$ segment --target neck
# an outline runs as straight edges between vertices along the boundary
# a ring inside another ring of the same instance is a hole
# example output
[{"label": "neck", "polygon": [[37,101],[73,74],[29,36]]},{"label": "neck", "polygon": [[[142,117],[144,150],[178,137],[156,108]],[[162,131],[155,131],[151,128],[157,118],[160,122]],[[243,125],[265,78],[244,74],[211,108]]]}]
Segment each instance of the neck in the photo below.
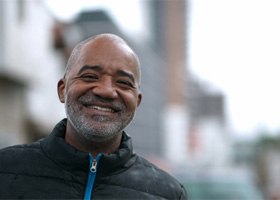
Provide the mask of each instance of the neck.
[{"label": "neck", "polygon": [[95,158],[99,153],[112,153],[118,150],[118,149],[120,145],[122,136],[122,132],[121,132],[114,137],[104,141],[89,141],[84,138],[83,138],[78,134],[77,134],[72,131],[71,132],[69,128],[68,125],[66,129],[65,140],[66,142],[75,148],[83,152],[91,153]]}]

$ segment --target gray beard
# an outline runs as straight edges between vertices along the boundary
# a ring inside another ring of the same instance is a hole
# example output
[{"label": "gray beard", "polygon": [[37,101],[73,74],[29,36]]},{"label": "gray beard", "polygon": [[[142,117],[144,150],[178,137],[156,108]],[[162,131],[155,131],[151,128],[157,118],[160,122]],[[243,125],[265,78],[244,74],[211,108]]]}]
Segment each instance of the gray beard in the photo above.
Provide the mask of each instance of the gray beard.
[{"label": "gray beard", "polygon": [[[128,116],[126,116],[126,119],[121,119],[121,117],[114,121],[108,121],[108,118],[104,116],[95,116],[91,118],[88,117],[83,113],[79,110],[80,111],[74,111],[73,107],[71,106],[69,101],[66,101],[65,105],[65,109],[67,117],[70,122],[75,130],[75,132],[78,136],[83,138],[87,141],[92,142],[101,142],[109,140],[120,134],[123,129],[127,126],[128,126],[134,117],[134,112],[132,113]],[[93,121],[95,125],[92,124]]]}]

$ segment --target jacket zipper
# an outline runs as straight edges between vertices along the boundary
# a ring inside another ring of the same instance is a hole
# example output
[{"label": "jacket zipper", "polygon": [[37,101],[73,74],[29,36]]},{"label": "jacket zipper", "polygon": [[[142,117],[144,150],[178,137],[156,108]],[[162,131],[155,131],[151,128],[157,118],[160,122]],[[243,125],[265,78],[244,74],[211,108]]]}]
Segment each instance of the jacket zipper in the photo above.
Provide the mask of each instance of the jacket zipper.
[{"label": "jacket zipper", "polygon": [[95,159],[91,154],[89,154],[89,158],[90,162],[88,178],[86,188],[84,199],[85,200],[89,200],[91,199],[91,195],[92,193],[93,187],[95,180],[97,168],[99,160],[101,156],[101,154],[98,154]]}]

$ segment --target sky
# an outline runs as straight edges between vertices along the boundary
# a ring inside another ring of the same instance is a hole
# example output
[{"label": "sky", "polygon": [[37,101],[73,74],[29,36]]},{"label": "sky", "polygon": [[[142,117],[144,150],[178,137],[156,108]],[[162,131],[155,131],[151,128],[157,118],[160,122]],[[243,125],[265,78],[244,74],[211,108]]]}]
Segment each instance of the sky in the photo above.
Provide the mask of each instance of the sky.
[{"label": "sky", "polygon": [[201,77],[218,86],[226,94],[230,124],[236,132],[236,134],[251,136],[255,134],[254,132],[267,129],[272,132],[278,132],[280,125],[280,95],[279,90],[280,80],[279,76],[280,68],[280,1],[275,0],[193,0],[191,4],[190,23],[190,60],[191,68]]},{"label": "sky", "polygon": [[[226,98],[226,111],[230,130],[234,133],[236,137],[243,137],[253,138],[262,130],[269,131],[273,133],[280,132],[280,104],[280,95],[279,90],[280,80],[279,76],[280,68],[280,0],[189,0],[189,47],[189,67],[192,72],[202,79],[214,85],[224,93]],[[86,0],[82,1],[72,0],[67,0],[67,4],[62,0],[44,0],[57,17],[63,20],[69,20],[75,16],[81,8],[85,9],[100,8],[106,9],[109,13],[123,30],[132,35],[145,35],[147,31],[145,25],[147,18],[143,4],[144,0],[124,0],[120,1],[108,0]]]}]

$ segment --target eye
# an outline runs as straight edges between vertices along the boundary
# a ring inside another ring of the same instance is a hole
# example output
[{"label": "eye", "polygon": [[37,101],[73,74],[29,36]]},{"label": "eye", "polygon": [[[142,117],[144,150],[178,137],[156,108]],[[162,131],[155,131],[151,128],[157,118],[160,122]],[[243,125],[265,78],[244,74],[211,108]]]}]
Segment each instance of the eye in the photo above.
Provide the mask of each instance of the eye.
[{"label": "eye", "polygon": [[117,83],[125,87],[127,87],[134,88],[134,84],[129,81],[125,80],[118,80]]},{"label": "eye", "polygon": [[79,77],[83,80],[86,81],[94,81],[98,79],[98,76],[95,74],[89,73],[91,74],[86,73],[88,74],[83,74]]}]

